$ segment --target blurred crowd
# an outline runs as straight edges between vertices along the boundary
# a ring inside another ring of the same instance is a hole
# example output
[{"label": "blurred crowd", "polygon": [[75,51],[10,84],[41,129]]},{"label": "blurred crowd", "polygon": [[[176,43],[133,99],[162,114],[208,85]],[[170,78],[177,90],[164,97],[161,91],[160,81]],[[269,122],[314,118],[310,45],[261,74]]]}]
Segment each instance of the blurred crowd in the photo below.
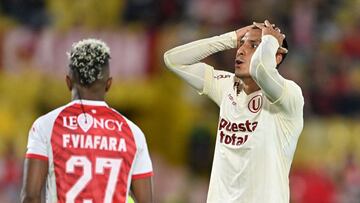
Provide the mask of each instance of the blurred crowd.
[{"label": "blurred crowd", "polygon": [[[0,87],[2,95],[0,99],[0,141],[0,171],[0,202],[16,202],[20,181],[22,156],[26,147],[27,130],[35,118],[68,101],[69,96],[63,84],[63,79],[66,72],[66,52],[70,47],[71,43],[84,37],[95,37],[105,39],[112,51],[111,67],[116,82],[108,99],[111,104],[140,125],[147,135],[148,143],[153,155],[156,176],[157,202],[205,202],[217,117],[217,108],[205,98],[200,97],[192,90],[165,70],[162,55],[167,49],[186,42],[235,30],[254,21],[261,22],[267,19],[279,26],[289,42],[289,55],[279,70],[284,76],[297,82],[302,88],[305,100],[305,129],[300,139],[291,174],[292,203],[360,203],[360,141],[359,136],[360,101],[360,0],[258,0],[254,1],[236,0],[110,0],[0,0]],[[221,69],[233,71],[235,51],[231,50],[209,57],[206,62]],[[167,176],[176,177],[168,183]]]},{"label": "blurred crowd", "polygon": [[[163,67],[161,56],[162,52],[169,47],[201,37],[207,37],[236,29],[253,22],[268,19],[280,26],[287,37],[290,45],[290,51],[289,58],[281,71],[291,78],[297,81],[302,87],[306,98],[307,110],[307,115],[317,115],[321,116],[338,115],[358,117],[360,110],[357,104],[360,100],[360,75],[359,71],[360,41],[360,16],[359,12],[360,4],[358,0],[299,0],[285,1],[263,0],[254,1],[234,0],[219,1],[215,0],[130,0],[124,1],[108,0],[100,2],[93,0],[88,1],[52,0],[0,0],[0,6],[2,19],[1,46],[3,46],[0,61],[6,65],[10,63],[5,50],[16,49],[17,59],[28,60],[42,60],[31,58],[36,56],[37,49],[56,48],[60,46],[64,40],[69,40],[65,45],[90,32],[109,41],[116,43],[113,47],[125,46],[134,55],[139,54],[141,59],[128,62],[145,61],[146,63],[134,64],[143,67],[143,74],[158,73]],[[48,55],[41,53],[39,57],[58,57],[62,60],[43,59],[39,64],[26,64],[30,66],[52,66],[48,62],[64,65],[66,60],[62,54]],[[233,66],[233,56],[230,54],[216,59],[214,63],[219,67],[227,67],[230,71]],[[23,68],[21,63],[16,61],[15,67],[1,67],[7,70]],[[146,53],[139,52],[141,45]],[[131,40],[142,41],[138,45]],[[8,39],[15,41],[9,45]],[[124,60],[120,54],[116,56]],[[128,64],[116,63],[123,66]],[[125,51],[116,51],[120,53]]]}]

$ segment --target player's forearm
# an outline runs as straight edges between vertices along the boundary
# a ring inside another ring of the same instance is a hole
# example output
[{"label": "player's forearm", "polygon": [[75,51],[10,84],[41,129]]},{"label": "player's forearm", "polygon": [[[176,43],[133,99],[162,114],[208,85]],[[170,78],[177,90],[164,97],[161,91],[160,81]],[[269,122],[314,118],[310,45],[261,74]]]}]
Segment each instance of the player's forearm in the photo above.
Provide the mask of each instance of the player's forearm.
[{"label": "player's forearm", "polygon": [[153,197],[153,188],[152,177],[149,177],[149,178],[133,180],[132,183],[133,193],[137,203],[152,203],[154,202]]},{"label": "player's forearm", "polygon": [[177,67],[184,65],[190,65],[196,63],[209,56],[217,52],[222,51],[229,49],[236,48],[237,44],[237,37],[235,32],[230,32],[222,35],[204,39],[195,41],[181,46],[176,47],[168,51],[164,55],[164,61],[168,68],[172,68]]},{"label": "player's forearm", "polygon": [[268,98],[273,102],[277,101],[280,98],[285,87],[285,79],[277,72],[276,65],[277,65],[275,56],[279,45],[276,39],[270,35],[262,36],[262,41],[252,57],[250,67],[250,73],[252,77],[260,87],[265,93]]},{"label": "player's forearm", "polygon": [[41,197],[40,195],[36,196],[32,196],[27,194],[23,194],[21,198],[21,203],[40,203],[41,201]]},{"label": "player's forearm", "polygon": [[168,51],[164,55],[164,60],[167,67],[173,72],[183,79],[193,87],[200,92],[202,91],[206,73],[210,69],[213,67],[203,63],[199,63],[199,61],[214,53],[228,49],[235,48],[237,45],[237,37],[235,32],[230,32],[223,35],[196,41],[174,48]]},{"label": "player's forearm", "polygon": [[41,192],[46,180],[48,168],[48,164],[47,161],[39,160],[38,159],[26,158],[24,162],[23,184],[21,192],[21,202],[24,203],[36,203],[41,202]]}]

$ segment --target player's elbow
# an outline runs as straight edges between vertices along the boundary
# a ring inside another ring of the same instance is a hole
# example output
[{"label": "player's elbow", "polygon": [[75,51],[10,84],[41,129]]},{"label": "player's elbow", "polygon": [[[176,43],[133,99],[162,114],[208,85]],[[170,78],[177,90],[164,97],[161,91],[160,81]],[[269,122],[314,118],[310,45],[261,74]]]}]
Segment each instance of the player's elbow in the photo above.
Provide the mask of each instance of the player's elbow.
[{"label": "player's elbow", "polygon": [[182,64],[178,62],[180,60],[176,60],[177,56],[174,54],[172,50],[169,50],[164,53],[164,62],[167,68],[172,71],[177,71],[175,70],[180,68]]},{"label": "player's elbow", "polygon": [[171,59],[170,56],[170,52],[171,54],[170,50],[166,52],[165,51],[163,58],[164,58],[164,62],[167,68],[171,69],[172,65]]}]

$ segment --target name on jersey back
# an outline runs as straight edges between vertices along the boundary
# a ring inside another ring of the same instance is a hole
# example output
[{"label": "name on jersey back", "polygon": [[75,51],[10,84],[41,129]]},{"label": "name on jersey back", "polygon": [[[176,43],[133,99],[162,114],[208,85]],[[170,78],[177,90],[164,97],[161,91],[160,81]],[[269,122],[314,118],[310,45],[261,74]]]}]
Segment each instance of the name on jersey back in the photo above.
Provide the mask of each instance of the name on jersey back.
[{"label": "name on jersey back", "polygon": [[63,148],[93,149],[110,151],[127,152],[126,140],[118,136],[100,135],[94,135],[87,133],[90,129],[103,129],[107,132],[115,131],[122,132],[123,122],[113,119],[97,118],[87,113],[83,113],[76,116],[64,116],[62,119],[64,127],[74,131],[74,133],[64,133],[62,136],[62,144]]}]

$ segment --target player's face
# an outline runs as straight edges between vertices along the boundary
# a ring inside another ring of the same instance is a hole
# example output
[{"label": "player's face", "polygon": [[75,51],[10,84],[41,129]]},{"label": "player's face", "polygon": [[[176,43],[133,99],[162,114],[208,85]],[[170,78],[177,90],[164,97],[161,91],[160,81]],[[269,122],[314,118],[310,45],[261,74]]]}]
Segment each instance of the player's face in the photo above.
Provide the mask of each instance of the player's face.
[{"label": "player's face", "polygon": [[259,29],[250,29],[252,30],[248,31],[240,41],[235,60],[235,75],[240,78],[252,77],[250,75],[250,74],[249,70],[251,58],[261,41],[261,30]]}]

